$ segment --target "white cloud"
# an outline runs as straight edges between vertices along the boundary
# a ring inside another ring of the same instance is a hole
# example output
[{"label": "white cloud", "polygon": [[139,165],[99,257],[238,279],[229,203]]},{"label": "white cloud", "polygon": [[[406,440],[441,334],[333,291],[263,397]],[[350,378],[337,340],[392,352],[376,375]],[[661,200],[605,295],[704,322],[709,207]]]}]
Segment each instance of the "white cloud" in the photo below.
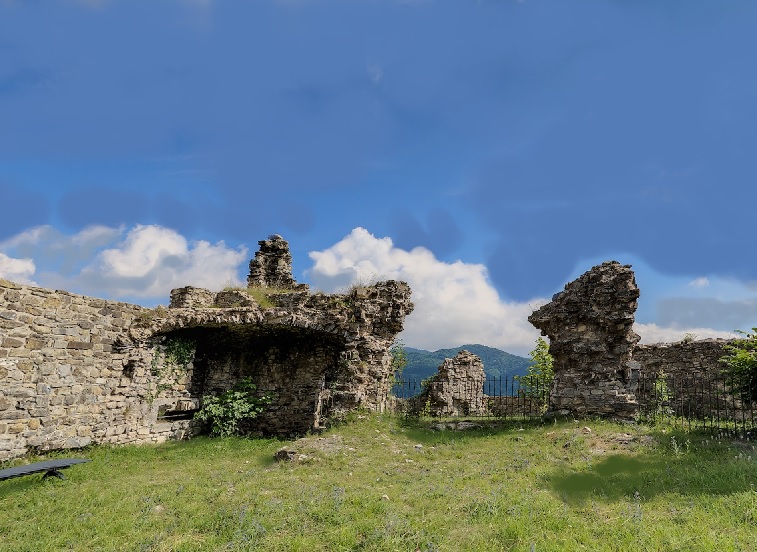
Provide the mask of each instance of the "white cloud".
[{"label": "white cloud", "polygon": [[469,343],[480,343],[523,355],[532,350],[539,333],[527,320],[532,311],[547,301],[538,299],[528,303],[509,303],[502,300],[488,279],[485,266],[480,264],[448,263],[437,260],[429,250],[421,247],[408,251],[394,247],[391,238],[377,238],[362,228],[356,228],[342,240],[326,250],[309,253],[314,263],[308,274],[314,287],[331,292],[341,289],[353,283],[389,279],[404,280],[411,286],[415,310],[406,320],[402,338],[408,346],[433,350]]},{"label": "white cloud", "polygon": [[0,278],[23,284],[35,285],[35,283],[31,278],[36,269],[33,259],[18,259],[10,257],[0,252]]},{"label": "white cloud", "polygon": [[698,327],[687,328],[673,327],[665,327],[652,323],[634,323],[634,330],[641,338],[641,343],[645,344],[664,343],[670,343],[682,340],[686,334],[694,335],[696,339],[719,338],[729,339],[730,338],[737,337],[736,333]]},{"label": "white cloud", "polygon": [[168,298],[171,289],[188,285],[218,289],[227,284],[240,284],[237,275],[240,264],[246,260],[247,252],[246,247],[235,250],[227,248],[222,241],[215,244],[204,241],[189,242],[180,234],[170,229],[158,226],[146,226],[138,225],[129,232],[124,240],[115,247],[101,251],[93,262],[82,270],[79,280],[90,288],[94,287],[104,291],[110,296],[126,296],[160,298]]},{"label": "white cloud", "polygon": [[691,287],[698,288],[702,288],[706,287],[710,285],[710,280],[706,277],[698,277],[687,284]]},{"label": "white cloud", "polygon": [[181,235],[173,230],[158,226],[136,226],[126,233],[126,229],[101,226],[88,227],[73,235],[66,235],[50,226],[38,226],[0,242],[0,276],[21,283],[32,283],[31,276],[43,287],[68,290],[92,296],[129,301],[135,298],[147,298],[166,303],[171,289],[188,285],[218,289],[227,284],[240,285],[238,274],[241,264],[247,260],[246,248],[230,249],[222,242],[212,244],[206,241],[189,242]]}]

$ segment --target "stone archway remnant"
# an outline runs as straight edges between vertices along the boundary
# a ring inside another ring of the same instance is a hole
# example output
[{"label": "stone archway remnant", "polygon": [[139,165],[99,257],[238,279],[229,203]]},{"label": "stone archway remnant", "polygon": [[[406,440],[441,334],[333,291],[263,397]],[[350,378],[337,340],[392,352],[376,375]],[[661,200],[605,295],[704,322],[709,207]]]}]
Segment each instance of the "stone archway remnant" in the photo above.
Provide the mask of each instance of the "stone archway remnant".
[{"label": "stone archway remnant", "polygon": [[632,330],[639,292],[631,266],[609,261],[594,267],[572,282],[568,283],[563,291],[553,296],[552,301],[534,312],[527,320],[550,339],[550,353],[554,359],[554,380],[550,396],[550,413],[563,415],[594,415],[630,418],[638,411],[638,402],[634,392],[638,376],[637,364],[632,359],[633,351],[640,337]]},{"label": "stone archway remnant", "polygon": [[200,428],[191,418],[205,396],[224,392],[241,379],[249,377],[261,392],[274,397],[271,404],[243,430],[249,433],[288,435],[321,429],[355,408],[382,411],[391,406],[390,389],[395,379],[390,348],[412,308],[410,286],[400,281],[382,281],[370,286],[357,286],[343,294],[311,293],[306,284],[299,284],[293,279],[288,242],[276,234],[263,241],[251,264],[249,286],[214,291],[190,286],[172,290],[169,307],[149,308],[0,280],[0,461],[37,451],[80,447],[96,443],[143,443],[190,437]]}]

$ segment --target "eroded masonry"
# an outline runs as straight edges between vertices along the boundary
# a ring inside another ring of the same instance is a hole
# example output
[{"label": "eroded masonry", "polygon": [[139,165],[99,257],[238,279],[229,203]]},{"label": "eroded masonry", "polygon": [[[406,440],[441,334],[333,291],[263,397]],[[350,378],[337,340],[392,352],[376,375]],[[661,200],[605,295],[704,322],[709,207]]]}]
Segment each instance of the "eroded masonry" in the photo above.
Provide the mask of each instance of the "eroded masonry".
[{"label": "eroded masonry", "polygon": [[250,377],[261,393],[273,397],[273,403],[244,430],[251,433],[289,435],[325,427],[330,420],[358,407],[379,411],[387,408],[393,375],[390,348],[412,308],[409,285],[389,280],[341,294],[311,293],[307,285],[294,282],[288,243],[277,234],[259,242],[260,249],[251,262],[248,287],[217,292],[191,287],[172,290],[169,308],[150,308],[0,281],[0,460],[22,455],[30,451],[78,447],[94,443],[144,443],[189,436],[196,430],[191,419],[203,396],[228,390],[242,378]]},{"label": "eroded masonry", "polygon": [[[536,310],[528,320],[550,338],[550,352],[554,359],[554,380],[550,391],[549,410],[551,414],[583,416],[603,416],[630,419],[651,407],[662,408],[676,415],[717,417],[721,418],[750,416],[756,407],[729,392],[722,374],[724,366],[720,360],[727,352],[728,340],[689,340],[668,344],[638,345],[639,336],[632,330],[639,292],[631,266],[609,261],[593,267],[554,296],[551,302]],[[663,385],[666,391],[663,402],[654,387]]]}]

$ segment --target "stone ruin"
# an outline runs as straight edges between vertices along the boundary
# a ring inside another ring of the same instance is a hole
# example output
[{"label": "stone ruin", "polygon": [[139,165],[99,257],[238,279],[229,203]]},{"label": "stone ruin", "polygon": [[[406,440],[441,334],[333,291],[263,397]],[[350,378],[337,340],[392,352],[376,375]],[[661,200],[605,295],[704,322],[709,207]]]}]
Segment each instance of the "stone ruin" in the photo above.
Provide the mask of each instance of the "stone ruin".
[{"label": "stone ruin", "polygon": [[550,352],[554,360],[554,379],[550,394],[549,415],[602,416],[628,419],[661,406],[653,388],[661,381],[667,386],[669,396],[662,406],[675,415],[749,419],[757,404],[732,394],[722,372],[724,365],[720,360],[733,340],[684,340],[678,343],[638,344],[639,337],[632,329],[639,292],[630,266],[611,261],[594,267],[569,284],[546,305],[535,311],[528,320],[550,338]]},{"label": "stone ruin", "polygon": [[529,321],[550,339],[550,353],[554,359],[554,380],[550,395],[550,411],[554,413],[582,415],[610,415],[622,418],[631,418],[638,411],[638,403],[634,393],[638,377],[638,363],[632,360],[633,351],[640,338],[632,329],[639,293],[630,265],[622,265],[614,260],[594,267],[569,284],[548,303],[529,316]]},{"label": "stone ruin", "polygon": [[[293,288],[298,287],[292,275],[292,257],[289,250],[288,242],[279,235],[271,235],[268,239],[259,241],[259,249],[249,264],[250,271],[247,279],[248,287],[258,287]],[[307,285],[303,288],[307,290]]]},{"label": "stone ruin", "polygon": [[[191,286],[171,291],[171,306],[152,309],[0,280],[0,460],[20,456],[32,451],[82,447],[92,443],[145,443],[192,436],[199,429],[191,417],[204,396],[226,391],[242,378],[250,377],[260,393],[270,395],[274,401],[244,430],[255,434],[292,435],[320,429],[357,407],[380,412],[388,408],[393,377],[390,348],[412,308],[409,286],[405,282],[387,281],[354,289],[346,294],[310,293],[306,284],[297,284],[292,276],[288,243],[279,236],[270,236],[250,264],[249,287],[216,292]],[[191,355],[181,367],[168,352],[175,343],[191,343]]]},{"label": "stone ruin", "polygon": [[424,411],[433,416],[455,416],[482,415],[486,413],[487,405],[483,389],[485,378],[485,374],[482,360],[476,355],[466,350],[460,350],[454,358],[446,358],[438,368],[438,372],[426,381],[423,392],[412,399],[411,410],[419,412]]}]

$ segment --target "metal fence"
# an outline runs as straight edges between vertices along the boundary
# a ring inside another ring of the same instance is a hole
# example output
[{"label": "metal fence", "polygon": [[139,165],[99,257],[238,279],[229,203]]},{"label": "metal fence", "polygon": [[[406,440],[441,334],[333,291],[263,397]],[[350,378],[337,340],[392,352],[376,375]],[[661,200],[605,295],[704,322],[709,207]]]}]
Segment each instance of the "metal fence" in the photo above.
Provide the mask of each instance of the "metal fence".
[{"label": "metal fence", "polygon": [[[639,403],[638,419],[642,421],[668,423],[694,429],[705,429],[721,433],[749,438],[757,436],[757,381],[752,380],[737,382],[722,374],[696,374],[685,376],[642,374],[634,384],[636,397]],[[466,382],[448,382],[444,393],[433,387],[441,383],[427,380],[400,380],[395,383],[392,389],[398,413],[447,417],[540,418],[548,409],[549,389],[538,381],[525,376],[520,378],[512,377],[488,377],[481,386],[474,386]]]},{"label": "metal fence", "polygon": [[635,394],[639,403],[639,414],[642,419],[653,421],[665,420],[674,424],[749,438],[755,435],[757,428],[757,382],[753,379],[736,380],[723,373],[709,374],[671,375],[653,373],[640,375],[638,382],[638,387]]},{"label": "metal fence", "polygon": [[529,380],[525,377],[520,378],[512,377],[487,377],[481,386],[465,381],[442,382],[416,379],[396,381],[390,393],[396,398],[396,411],[411,415],[427,415],[439,417],[465,417],[478,418],[482,417],[509,418],[537,418],[542,416],[546,411],[549,390],[538,382]]}]

